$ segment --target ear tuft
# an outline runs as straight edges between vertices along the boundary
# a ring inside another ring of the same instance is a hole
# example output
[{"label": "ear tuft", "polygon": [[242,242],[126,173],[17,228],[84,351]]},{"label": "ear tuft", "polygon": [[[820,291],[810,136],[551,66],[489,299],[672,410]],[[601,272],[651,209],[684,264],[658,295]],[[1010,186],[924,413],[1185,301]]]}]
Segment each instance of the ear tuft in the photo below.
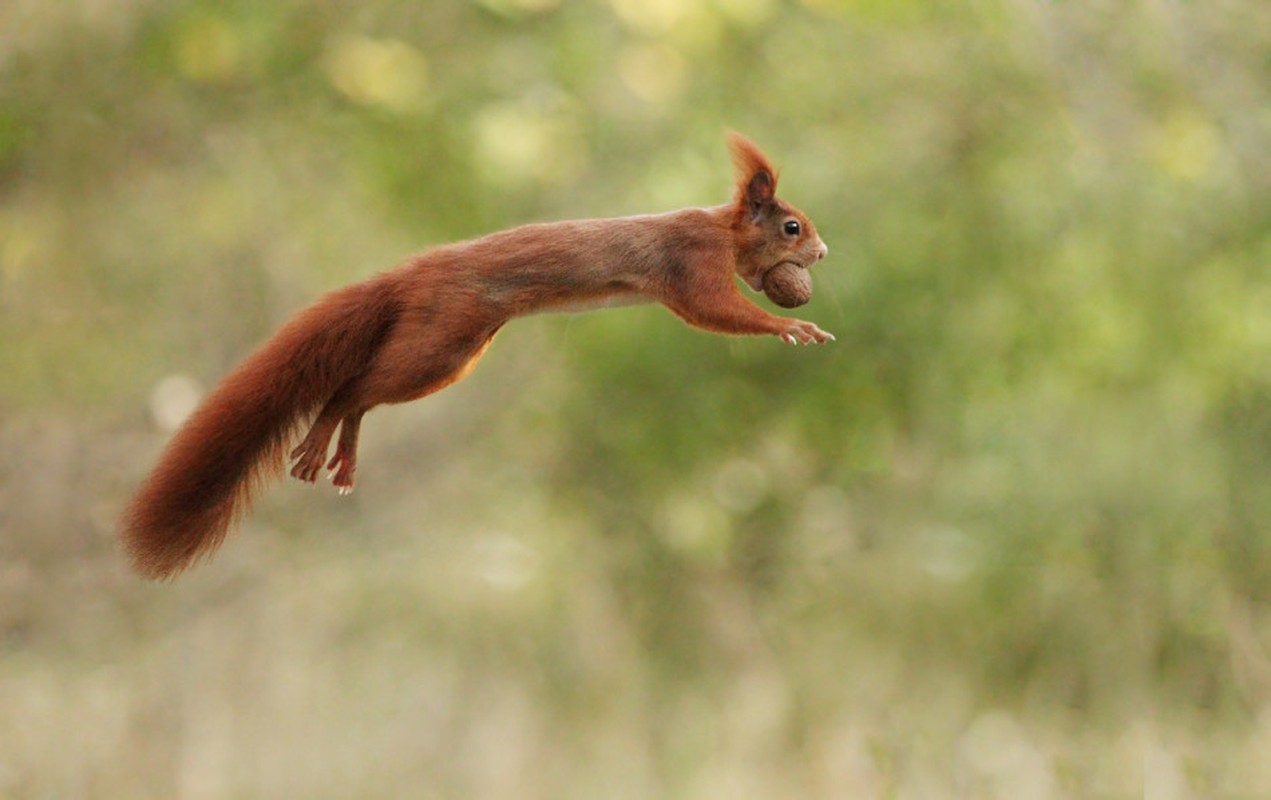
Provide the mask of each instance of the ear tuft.
[{"label": "ear tuft", "polygon": [[728,142],[737,171],[737,203],[753,218],[758,218],[775,197],[777,174],[766,157],[755,144],[739,133],[733,132],[728,135]]}]

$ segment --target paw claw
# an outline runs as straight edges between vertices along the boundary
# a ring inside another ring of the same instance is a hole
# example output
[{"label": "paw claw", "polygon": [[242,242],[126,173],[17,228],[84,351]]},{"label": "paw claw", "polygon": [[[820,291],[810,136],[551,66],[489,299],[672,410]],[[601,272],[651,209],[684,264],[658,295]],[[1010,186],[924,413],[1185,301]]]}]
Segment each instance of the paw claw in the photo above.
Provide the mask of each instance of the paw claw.
[{"label": "paw claw", "polygon": [[800,320],[790,320],[787,329],[780,334],[782,340],[790,344],[800,343],[805,345],[815,343],[821,343],[833,340],[833,335],[821,329],[813,323]]}]

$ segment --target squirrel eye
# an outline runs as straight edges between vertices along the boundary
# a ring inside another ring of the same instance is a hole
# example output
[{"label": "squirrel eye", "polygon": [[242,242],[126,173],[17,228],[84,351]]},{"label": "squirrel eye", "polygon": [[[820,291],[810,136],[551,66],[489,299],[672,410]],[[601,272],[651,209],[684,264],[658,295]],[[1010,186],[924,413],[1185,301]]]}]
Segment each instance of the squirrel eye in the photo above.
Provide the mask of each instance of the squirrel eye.
[{"label": "squirrel eye", "polygon": [[795,220],[789,220],[784,223],[783,229],[785,234],[791,236],[798,236],[801,230],[799,222]]}]

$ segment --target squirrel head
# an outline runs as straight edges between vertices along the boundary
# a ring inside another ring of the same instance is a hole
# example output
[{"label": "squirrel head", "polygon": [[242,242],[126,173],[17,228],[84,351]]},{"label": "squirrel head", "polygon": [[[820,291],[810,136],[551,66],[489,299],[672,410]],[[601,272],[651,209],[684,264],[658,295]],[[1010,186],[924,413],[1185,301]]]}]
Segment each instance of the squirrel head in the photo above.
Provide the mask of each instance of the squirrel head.
[{"label": "squirrel head", "polygon": [[825,256],[828,249],[817,233],[811,220],[801,211],[776,197],[777,174],[766,157],[755,144],[740,134],[731,133],[728,140],[737,172],[737,185],[733,207],[732,226],[737,247],[736,272],[754,291],[762,291],[764,273],[779,264],[787,262],[806,269]]}]

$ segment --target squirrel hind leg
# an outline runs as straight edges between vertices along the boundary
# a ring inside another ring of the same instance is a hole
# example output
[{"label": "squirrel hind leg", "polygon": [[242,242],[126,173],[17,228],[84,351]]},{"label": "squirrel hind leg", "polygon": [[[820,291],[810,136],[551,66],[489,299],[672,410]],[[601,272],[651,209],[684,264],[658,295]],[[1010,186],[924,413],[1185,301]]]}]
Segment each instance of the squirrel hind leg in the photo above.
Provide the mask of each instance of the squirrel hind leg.
[{"label": "squirrel hind leg", "polygon": [[335,453],[325,467],[329,470],[333,470],[332,480],[341,495],[347,495],[353,491],[356,466],[358,439],[361,420],[364,412],[359,412],[347,415],[341,422],[341,430]]},{"label": "squirrel hind leg", "polygon": [[305,438],[289,455],[294,462],[289,474],[300,480],[311,483],[315,482],[321,471],[331,439],[339,422],[338,418],[333,421],[327,421],[320,417],[311,427]]},{"label": "squirrel hind leg", "polygon": [[[364,409],[356,411],[355,392],[352,384],[345,384],[324,406],[312,424],[307,434],[298,446],[290,452],[290,459],[294,461],[290,474],[297,479],[311,483],[315,482],[323,469],[331,439],[340,423],[355,415],[359,421]],[[357,427],[356,423],[352,427],[350,444],[356,447]],[[341,444],[345,443],[346,436],[342,433]]]}]

